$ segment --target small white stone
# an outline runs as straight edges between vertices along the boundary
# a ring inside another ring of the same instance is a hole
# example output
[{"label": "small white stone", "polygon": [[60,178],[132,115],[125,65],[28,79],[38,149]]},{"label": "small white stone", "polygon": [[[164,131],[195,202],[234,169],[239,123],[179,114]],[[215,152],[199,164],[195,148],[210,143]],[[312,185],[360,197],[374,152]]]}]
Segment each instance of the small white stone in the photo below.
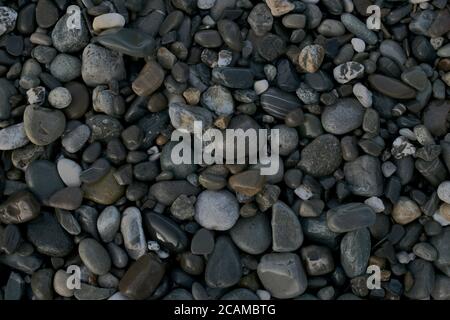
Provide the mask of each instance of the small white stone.
[{"label": "small white stone", "polygon": [[44,103],[45,99],[45,94],[46,90],[45,87],[36,87],[30,89],[26,92],[29,105],[30,104],[36,104],[40,105]]},{"label": "small white stone", "polygon": [[269,88],[269,84],[267,80],[264,79],[262,80],[255,81],[254,85],[254,89],[257,95],[259,95],[263,93]]},{"label": "small white stone", "polygon": [[413,144],[412,144],[403,136],[399,136],[401,137],[398,137],[393,141],[392,146],[391,152],[394,157],[394,158],[399,159],[412,155],[414,155],[416,151],[416,149]]},{"label": "small white stone", "polygon": [[265,290],[260,290],[260,289],[256,291],[256,295],[262,300],[270,300],[271,296],[270,292],[269,292]]},{"label": "small white stone", "polygon": [[58,87],[50,91],[48,98],[48,102],[54,107],[58,109],[62,109],[68,107],[72,101],[72,97],[69,90],[63,87]]},{"label": "small white stone", "polygon": [[450,221],[449,221],[445,218],[437,211],[437,212],[433,214],[433,219],[437,222],[442,226],[446,226],[450,225]]},{"label": "small white stone", "polygon": [[432,38],[430,39],[430,43],[435,50],[439,49],[443,44],[444,40],[444,38],[442,37],[438,37],[436,38]]},{"label": "small white stone", "polygon": [[217,0],[197,0],[197,6],[199,9],[206,10],[210,9],[215,5],[216,1]]},{"label": "small white stone", "polygon": [[360,83],[356,83],[353,87],[353,93],[358,100],[364,107],[369,108],[372,106],[372,92],[366,87],[362,84]]},{"label": "small white stone", "polygon": [[398,253],[397,252],[396,256],[399,262],[399,263],[403,264],[407,264],[412,261],[415,260],[416,257],[414,253],[408,253],[404,251],[402,251]]},{"label": "small white stone", "polygon": [[103,30],[114,28],[123,27],[125,24],[125,18],[121,15],[117,13],[107,13],[96,17],[93,22],[93,28],[95,32],[99,32]]},{"label": "small white stone", "polygon": [[450,204],[450,181],[444,181],[439,185],[437,190],[437,194],[440,200],[445,202],[446,203]]},{"label": "small white stone", "polygon": [[383,202],[380,198],[376,197],[370,197],[363,202],[370,207],[377,213],[383,212],[385,209],[384,203]]},{"label": "small white stone", "polygon": [[78,187],[81,185],[80,174],[82,170],[82,169],[79,164],[72,160],[64,158],[61,158],[57,163],[57,169],[60,176],[64,183],[69,187]]},{"label": "small white stone", "polygon": [[160,249],[162,250],[160,250],[156,252],[159,258],[164,259],[168,258],[169,257],[169,253],[167,251]]},{"label": "small white stone", "polygon": [[221,50],[218,55],[218,66],[221,67],[227,66],[231,64],[233,56],[232,52],[228,50]]},{"label": "small white stone", "polygon": [[157,241],[148,241],[148,249],[151,251],[158,251],[160,250],[160,246]]},{"label": "small white stone", "polygon": [[387,178],[393,175],[397,169],[397,168],[394,163],[391,162],[391,161],[387,161],[383,163],[381,167],[383,175]]},{"label": "small white stone", "polygon": [[356,38],[352,38],[351,43],[353,47],[356,52],[360,53],[365,51],[366,44],[365,43],[362,39]]},{"label": "small white stone", "polygon": [[313,195],[312,191],[310,189],[308,186],[302,184],[297,188],[294,191],[297,196],[301,199],[303,200],[307,200],[310,199]]}]

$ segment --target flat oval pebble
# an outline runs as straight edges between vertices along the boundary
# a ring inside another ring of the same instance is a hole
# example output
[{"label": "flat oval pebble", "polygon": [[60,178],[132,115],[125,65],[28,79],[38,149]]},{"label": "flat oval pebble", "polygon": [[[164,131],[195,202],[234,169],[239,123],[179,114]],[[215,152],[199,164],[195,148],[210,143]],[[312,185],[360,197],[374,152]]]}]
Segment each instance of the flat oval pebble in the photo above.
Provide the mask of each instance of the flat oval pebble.
[{"label": "flat oval pebble", "polygon": [[12,150],[20,148],[24,146],[29,143],[29,139],[27,135],[26,135],[24,123],[20,123],[5,128],[0,130],[0,150]]},{"label": "flat oval pebble", "polygon": [[231,229],[239,217],[239,206],[234,196],[229,192],[224,190],[222,191],[214,191],[206,190],[198,195],[197,201],[195,207],[195,220],[203,227],[210,230],[217,230],[222,231]]},{"label": "flat oval pebble", "polygon": [[362,106],[356,99],[350,98],[346,98],[338,101],[334,104],[325,108],[322,114],[321,119],[322,124],[325,130],[330,133],[339,135],[347,133],[361,126],[363,118],[364,111]]},{"label": "flat oval pebble", "polygon": [[352,231],[371,226],[375,223],[376,215],[372,208],[364,204],[360,203],[348,203],[329,210],[327,213],[327,224],[331,231],[340,233]]},{"label": "flat oval pebble", "polygon": [[111,260],[106,250],[100,243],[95,240],[90,238],[86,238],[80,242],[78,249],[79,254],[81,259],[88,269],[95,274],[100,275],[104,275],[108,273],[111,267]]}]

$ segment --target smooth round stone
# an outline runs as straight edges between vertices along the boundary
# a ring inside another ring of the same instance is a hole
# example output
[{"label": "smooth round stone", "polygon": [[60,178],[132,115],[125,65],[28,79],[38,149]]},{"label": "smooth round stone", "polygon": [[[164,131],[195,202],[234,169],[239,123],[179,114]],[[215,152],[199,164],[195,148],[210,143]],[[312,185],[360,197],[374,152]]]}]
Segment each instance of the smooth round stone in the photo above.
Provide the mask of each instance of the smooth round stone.
[{"label": "smooth round stone", "polygon": [[308,73],[306,74],[304,79],[306,84],[315,91],[322,92],[330,91],[333,87],[333,83],[329,75],[321,70],[320,70],[315,73]]},{"label": "smooth round stone", "polygon": [[214,235],[212,231],[202,228],[197,231],[192,239],[191,244],[191,251],[193,254],[202,255],[207,255],[213,252],[214,246],[215,244]]},{"label": "smooth round stone", "polygon": [[36,105],[30,105],[25,109],[24,116],[24,129],[30,141],[37,145],[47,145],[58,139],[63,133],[65,128],[66,122],[64,114],[60,111],[40,107]]},{"label": "smooth round stone", "polygon": [[272,207],[272,218],[271,222],[272,230],[272,249],[277,252],[289,252],[297,250],[303,242],[304,238],[303,232],[298,218],[294,212],[284,203],[278,200]]},{"label": "smooth round stone", "polygon": [[[77,52],[81,50],[88,45],[89,41],[89,31],[84,18],[82,17],[81,13],[70,14],[68,13],[61,17],[56,24],[51,34],[51,39],[54,47],[59,51],[65,53],[72,53]],[[74,17],[76,20],[79,16],[80,20],[80,28],[69,28],[71,25],[71,21]]]},{"label": "smooth round stone", "polygon": [[149,298],[156,289],[164,276],[165,270],[164,266],[157,256],[150,254],[145,254],[135,262],[131,266],[124,275],[119,284],[119,289],[122,294],[132,299],[139,300],[143,300]]},{"label": "smooth round stone", "polygon": [[263,256],[260,261],[257,268],[257,273],[260,280],[265,289],[274,297],[280,299],[287,299],[296,297],[304,293],[307,287],[307,277],[300,259],[297,254],[291,253],[271,253]]},{"label": "smooth round stone", "polygon": [[182,194],[189,196],[196,195],[201,191],[188,182],[183,180],[179,180],[177,181],[161,181],[153,184],[150,188],[149,193],[159,202],[167,206],[169,206]]},{"label": "smooth round stone", "polygon": [[327,224],[330,230],[334,232],[340,233],[352,231],[371,226],[375,224],[376,219],[376,215],[372,208],[367,205],[360,203],[350,203],[341,205],[327,211]]},{"label": "smooth round stone", "polygon": [[53,300],[53,289],[52,284],[54,273],[53,269],[41,269],[32,274],[31,280],[31,287],[34,297],[38,300]]},{"label": "smooth round stone", "polygon": [[58,10],[54,3],[50,0],[39,0],[37,5],[36,8],[36,21],[39,27],[44,28],[49,28],[55,24],[58,20],[59,14]]},{"label": "smooth round stone", "polygon": [[430,84],[426,74],[420,66],[416,66],[405,70],[401,75],[401,77],[402,81],[420,92],[421,91],[425,90]]},{"label": "smooth round stone", "polygon": [[121,217],[119,210],[114,206],[108,206],[101,212],[98,218],[97,223],[97,229],[100,236],[103,242],[107,243],[113,241],[120,227]]},{"label": "smooth round stone", "polygon": [[83,198],[83,195],[81,189],[77,187],[68,187],[57,191],[48,199],[48,205],[52,207],[67,210],[75,210],[81,206]]},{"label": "smooth round stone", "polygon": [[332,135],[326,134],[318,137],[305,147],[303,149],[301,153],[301,159],[298,166],[307,173],[314,176],[324,176],[332,174],[340,165],[342,160],[341,147],[338,139]]},{"label": "smooth round stone", "polygon": [[344,175],[350,189],[353,194],[366,197],[379,196],[383,193],[383,177],[381,171],[380,163],[378,159],[372,156],[364,155],[350,162],[347,162],[344,166]]},{"label": "smooth round stone", "polygon": [[81,72],[84,82],[89,86],[95,86],[123,80],[126,76],[126,72],[122,55],[118,53],[94,44],[90,44],[83,50]]},{"label": "smooth round stone", "polygon": [[276,88],[270,88],[265,92],[261,96],[260,102],[262,107],[265,112],[274,117],[280,119],[285,119],[288,113],[299,108],[301,106],[300,101],[295,95],[282,91]]},{"label": "smooth round stone", "polygon": [[351,61],[349,61],[339,65],[333,69],[333,75],[335,79],[338,83],[343,84],[347,83],[354,79],[361,77],[364,73],[364,65],[361,64],[357,62]]},{"label": "smooth round stone", "polygon": [[81,185],[80,174],[82,170],[82,169],[79,164],[72,160],[64,158],[61,158],[57,163],[57,168],[59,175],[66,186],[71,187],[78,187]]},{"label": "smooth round stone", "polygon": [[403,66],[405,63],[407,59],[403,49],[399,43],[395,41],[388,39],[389,40],[384,40],[380,45],[380,53],[385,57],[389,58],[397,63],[398,65]]},{"label": "smooth round stone", "polygon": [[356,52],[360,53],[365,51],[365,42],[361,39],[357,38],[353,38],[351,41],[351,43],[353,47]]},{"label": "smooth round stone", "polygon": [[76,57],[71,55],[65,54],[58,54],[53,60],[50,65],[50,71],[53,76],[58,80],[62,82],[68,82],[73,80],[79,77],[81,73],[81,64],[80,60]]},{"label": "smooth round stone", "polygon": [[70,281],[69,277],[71,277],[71,274],[70,274],[65,271],[61,269],[57,271],[56,272],[53,279],[53,288],[57,294],[63,297],[69,298],[73,296],[74,292],[74,289],[69,289],[67,285],[68,281]]},{"label": "smooth round stone", "polygon": [[364,110],[360,103],[356,99],[352,98],[345,98],[340,100],[333,105],[326,107],[325,108],[322,113],[321,120],[323,126],[326,131],[335,134],[339,135],[347,133],[352,131],[361,126],[363,120]]},{"label": "smooth round stone", "polygon": [[269,33],[264,36],[259,41],[256,48],[259,55],[263,58],[268,61],[273,61],[285,53],[286,49],[286,45],[284,40],[280,37],[271,33]]},{"label": "smooth round stone", "polygon": [[229,182],[231,189],[242,194],[250,197],[255,195],[262,190],[266,181],[265,177],[260,174],[259,170],[248,170],[243,172],[238,173],[230,177]]},{"label": "smooth round stone", "polygon": [[228,288],[238,283],[242,275],[242,269],[241,262],[238,251],[228,236],[221,236],[217,238],[214,250],[210,256],[209,256],[205,271],[205,281],[208,286],[212,288]]},{"label": "smooth round stone", "polygon": [[125,250],[120,247],[113,242],[111,242],[106,245],[110,256],[112,261],[112,265],[117,268],[121,268],[121,269],[127,266],[128,264],[128,256]]},{"label": "smooth round stone", "polygon": [[230,235],[233,241],[240,250],[253,255],[257,255],[263,253],[270,247],[272,235],[271,234],[271,228],[269,220],[264,214],[258,214],[252,217],[239,219],[232,229],[230,231]]},{"label": "smooth round stone", "polygon": [[147,252],[145,235],[143,230],[141,213],[139,209],[135,207],[129,207],[123,212],[122,217],[120,229],[122,234],[125,248],[128,254],[132,259],[136,260],[143,256]]},{"label": "smooth round stone", "polygon": [[67,107],[71,104],[72,100],[72,97],[68,89],[67,89],[63,87],[59,87],[50,91],[48,98],[49,103],[54,107],[58,109],[62,109]]},{"label": "smooth round stone", "polygon": [[264,3],[257,3],[253,8],[248,16],[247,21],[254,32],[258,36],[263,36],[272,29],[273,21],[273,17],[268,6]]},{"label": "smooth round stone", "polygon": [[29,140],[26,134],[25,129],[24,123],[17,123],[19,124],[12,125],[0,130],[0,150],[14,150],[22,147],[29,143]]},{"label": "smooth round stone", "polygon": [[90,184],[83,183],[82,188],[84,193],[84,197],[96,203],[106,205],[110,205],[114,203],[122,197],[125,191],[124,186],[119,185],[114,177],[115,169],[111,169],[106,175],[99,180],[94,183]]},{"label": "smooth round stone", "polygon": [[53,194],[60,189],[64,188],[64,184],[59,175],[55,164],[49,161],[45,160],[34,160],[27,168],[25,174],[25,180],[28,187],[41,201],[49,198]]},{"label": "smooth round stone", "polygon": [[218,115],[223,115],[225,116],[233,114],[234,110],[234,101],[232,96],[229,90],[222,86],[216,85],[217,86],[212,86],[207,89],[202,95],[201,100],[202,105],[206,107],[210,110],[214,112]]},{"label": "smooth round stone", "polygon": [[445,181],[441,183],[440,183],[437,189],[437,194],[440,200],[444,201],[445,203],[450,204],[450,181]]},{"label": "smooth round stone", "polygon": [[79,245],[78,250],[81,260],[88,269],[93,273],[97,275],[104,275],[108,273],[111,268],[111,260],[107,251],[101,244],[94,239],[90,238],[82,240]]},{"label": "smooth round stone", "polygon": [[175,222],[168,218],[159,214],[153,213],[147,213],[144,217],[146,228],[151,237],[158,240],[162,245],[164,247],[173,252],[177,252],[177,253],[185,251],[186,248],[189,242],[187,237],[185,233]]},{"label": "smooth round stone", "polygon": [[93,28],[95,32],[101,32],[102,30],[114,28],[120,28],[124,26],[126,22],[125,23],[125,18],[121,15],[117,13],[106,13],[108,14],[103,14],[94,18],[93,24]]},{"label": "smooth round stone", "polygon": [[341,14],[341,22],[345,25],[346,29],[370,45],[375,45],[378,40],[377,35],[372,31],[367,28],[365,23],[361,22],[358,18],[353,15],[348,13]]},{"label": "smooth round stone", "polygon": [[117,29],[112,29],[104,32],[96,38],[96,41],[105,47],[112,50],[113,52],[117,52],[134,57],[144,57],[152,54],[155,48],[155,42],[152,37],[148,37],[141,32],[137,31],[133,29],[125,28],[121,28]]},{"label": "smooth round stone", "polygon": [[76,97],[76,99],[72,99],[71,103],[65,109],[64,107],[64,112],[67,118],[72,119],[77,119],[83,117],[90,105],[90,94],[85,85],[78,82],[70,82],[65,84],[65,88],[69,90],[71,97]]},{"label": "smooth round stone", "polygon": [[346,274],[349,278],[353,278],[363,274],[366,272],[371,250],[371,245],[370,234],[367,228],[362,228],[357,230],[349,232],[343,237],[340,246],[340,258],[342,266]]},{"label": "smooth round stone", "polygon": [[330,250],[324,246],[310,245],[301,249],[301,258],[304,263],[307,274],[313,276],[317,276],[324,275],[333,271],[335,267],[333,256]]},{"label": "smooth round stone", "polygon": [[55,210],[56,218],[57,216],[58,221],[61,225],[69,234],[74,235],[78,235],[82,232],[80,224],[75,216],[70,212],[65,210],[61,210],[57,209],[59,210]]},{"label": "smooth round stone", "polygon": [[63,147],[67,152],[71,153],[75,153],[81,150],[88,140],[90,136],[91,131],[87,125],[82,124],[78,126],[74,129],[67,132],[63,135],[61,139],[61,143]]},{"label": "smooth round stone", "polygon": [[221,46],[222,44],[222,39],[218,31],[214,30],[204,30],[197,32],[194,37],[195,42],[201,46],[207,48],[216,48]]},{"label": "smooth round stone", "polygon": [[400,224],[403,225],[407,224],[415,220],[421,216],[421,211],[418,205],[412,200],[406,197],[401,196],[395,205],[392,211],[392,216],[395,221]]},{"label": "smooth round stone", "polygon": [[60,225],[54,216],[48,213],[44,212],[36,219],[28,223],[26,227],[27,229],[27,239],[36,247],[37,251],[43,254],[54,257],[64,257],[72,251],[73,245],[73,240],[69,235]]},{"label": "smooth round stone", "polygon": [[225,43],[231,50],[236,51],[241,51],[243,46],[240,28],[236,23],[230,20],[221,20],[217,22],[217,27],[220,35]]},{"label": "smooth round stone", "polygon": [[308,45],[303,48],[298,57],[299,66],[305,71],[309,73],[313,73],[317,71],[320,67],[324,59],[325,51],[323,47],[319,45]]},{"label": "smooth round stone", "polygon": [[381,93],[389,97],[396,99],[413,99],[416,95],[416,91],[408,86],[397,80],[383,75],[377,74],[373,74],[368,76],[368,81],[372,88]]},{"label": "smooth round stone", "polygon": [[35,219],[40,213],[40,204],[36,198],[29,192],[25,190],[15,192],[11,195],[5,200],[4,200],[0,206],[0,222],[7,224],[15,224],[24,223],[31,220]]},{"label": "smooth round stone", "polygon": [[426,242],[421,242],[414,245],[413,250],[414,254],[419,257],[427,261],[434,261],[438,258],[438,253],[436,249],[430,244]]},{"label": "smooth round stone", "polygon": [[373,102],[372,96],[372,92],[369,91],[364,85],[360,83],[356,83],[353,87],[353,93],[358,100],[361,105],[362,105],[366,108],[370,108],[372,105],[372,100]]},{"label": "smooth round stone", "polygon": [[214,230],[223,231],[231,229],[238,219],[239,217],[239,205],[235,197],[229,192],[225,190],[221,191],[215,191],[205,190],[198,196],[195,208],[195,220],[203,227],[210,230]]}]

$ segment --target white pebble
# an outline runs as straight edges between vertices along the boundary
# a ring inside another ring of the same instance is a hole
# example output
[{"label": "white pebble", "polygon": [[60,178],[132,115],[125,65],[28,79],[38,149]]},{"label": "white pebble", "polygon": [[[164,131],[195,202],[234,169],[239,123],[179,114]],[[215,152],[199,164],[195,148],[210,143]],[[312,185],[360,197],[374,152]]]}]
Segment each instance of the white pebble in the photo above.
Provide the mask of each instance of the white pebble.
[{"label": "white pebble", "polygon": [[45,87],[37,87],[29,89],[26,93],[29,105],[30,104],[35,104],[42,105],[45,100],[45,94],[46,90]]},{"label": "white pebble", "polygon": [[397,252],[396,256],[399,262],[399,263],[403,264],[407,264],[412,261],[415,260],[416,257],[414,253],[408,253],[404,251],[402,251],[398,253]]},{"label": "white pebble", "polygon": [[364,107],[369,108],[372,106],[372,92],[366,87],[362,84],[360,83],[356,83],[353,87],[353,93],[358,100]]},{"label": "white pebble", "polygon": [[444,38],[442,37],[438,37],[436,38],[432,38],[430,39],[430,43],[435,50],[439,49],[443,44],[444,42]]},{"label": "white pebble", "polygon": [[396,159],[400,159],[415,154],[416,150],[415,146],[408,141],[405,137],[401,136],[399,137],[398,137],[393,141],[392,146],[391,152]]},{"label": "white pebble", "polygon": [[310,189],[308,186],[302,184],[297,188],[294,191],[297,196],[301,199],[303,200],[307,200],[310,199],[313,195],[312,191]]},{"label": "white pebble", "polygon": [[363,202],[370,207],[377,213],[383,212],[385,209],[384,203],[383,202],[380,198],[376,197],[370,197]]},{"label": "white pebble", "polygon": [[233,56],[231,51],[227,50],[221,50],[218,55],[218,66],[221,67],[227,66],[231,64]]},{"label": "white pebble", "polygon": [[99,32],[103,30],[114,28],[123,27],[125,24],[125,18],[121,15],[117,13],[107,13],[96,17],[93,22],[93,28],[95,32]]},{"label": "white pebble", "polygon": [[264,79],[262,80],[255,81],[254,85],[254,89],[257,95],[259,95],[263,93],[269,88],[269,84],[267,80]]},{"label": "white pebble", "polygon": [[69,90],[63,87],[58,87],[50,91],[48,98],[48,102],[54,107],[58,109],[62,109],[68,107],[72,101],[72,97]]},{"label": "white pebble", "polygon": [[163,250],[160,250],[156,252],[159,258],[164,259],[168,258],[169,257],[169,253],[167,251]]},{"label": "white pebble", "polygon": [[154,241],[148,241],[147,246],[148,244],[148,249],[151,251],[159,251],[160,249],[160,244],[159,246],[158,242]]},{"label": "white pebble", "polygon": [[81,185],[80,174],[82,170],[82,169],[79,164],[72,160],[64,158],[62,158],[58,160],[57,165],[57,169],[60,176],[64,183],[69,187],[78,187]]},{"label": "white pebble", "polygon": [[215,5],[216,1],[217,0],[198,0],[197,2],[197,6],[199,9],[206,10],[211,8]]},{"label": "white pebble", "polygon": [[440,200],[450,204],[450,181],[444,181],[439,185],[437,190],[437,194]]},{"label": "white pebble", "polygon": [[360,53],[365,51],[366,44],[365,43],[362,39],[356,38],[352,38],[351,43],[353,47],[356,52]]}]

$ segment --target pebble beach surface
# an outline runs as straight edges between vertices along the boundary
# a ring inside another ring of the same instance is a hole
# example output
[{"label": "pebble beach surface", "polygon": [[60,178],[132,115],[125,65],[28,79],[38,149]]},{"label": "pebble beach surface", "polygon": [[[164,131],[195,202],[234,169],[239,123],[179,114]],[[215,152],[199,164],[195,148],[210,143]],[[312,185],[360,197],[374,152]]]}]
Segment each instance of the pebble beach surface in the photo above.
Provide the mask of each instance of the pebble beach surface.
[{"label": "pebble beach surface", "polygon": [[[123,300],[192,299],[257,300],[280,299],[317,300],[349,300],[450,299],[450,99],[450,5],[447,0],[269,0],[261,1],[239,0],[0,0],[0,300]],[[262,175],[264,163],[222,164],[176,164],[170,155],[177,144],[169,140],[174,129],[192,133],[195,121],[201,121],[204,129],[279,129],[279,167],[275,175]],[[367,25],[372,4],[379,8],[379,29]]]}]

